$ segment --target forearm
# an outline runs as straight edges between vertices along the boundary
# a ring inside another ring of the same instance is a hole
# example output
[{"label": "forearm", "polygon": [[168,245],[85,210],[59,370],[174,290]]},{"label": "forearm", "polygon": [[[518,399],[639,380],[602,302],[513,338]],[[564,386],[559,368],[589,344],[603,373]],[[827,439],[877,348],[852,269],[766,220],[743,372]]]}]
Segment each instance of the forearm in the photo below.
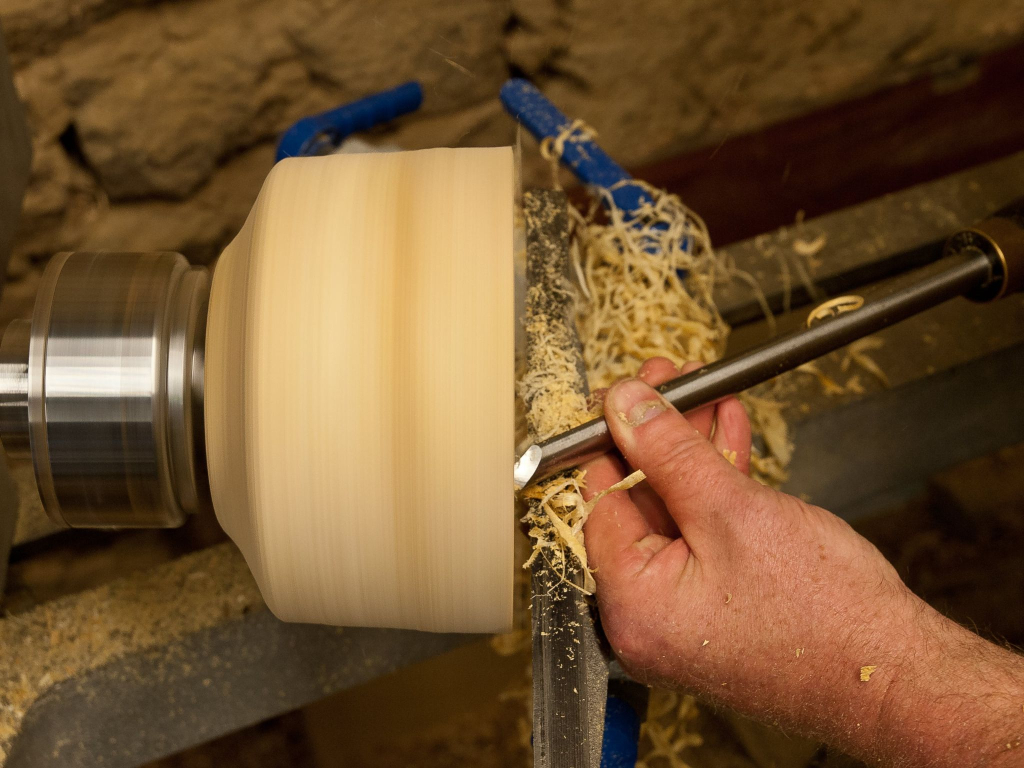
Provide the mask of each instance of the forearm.
[{"label": "forearm", "polygon": [[[756,718],[773,722],[789,731],[815,737],[870,764],[904,768],[1024,765],[1024,657],[996,646],[941,615],[900,584],[884,588],[878,598],[878,612],[848,605],[835,606],[835,612],[844,614],[829,631],[823,627],[800,639],[800,650],[780,655],[765,675],[744,675],[745,684],[722,686],[713,679],[700,686],[677,668],[677,683]],[[716,660],[721,668],[736,668],[745,664],[742,657],[719,659],[710,644],[704,651],[706,660]]]},{"label": "forearm", "polygon": [[860,750],[864,757],[888,765],[913,766],[1008,766],[1024,764],[1024,657],[994,645],[935,612],[921,616],[922,637],[907,650],[914,654],[888,687],[879,710],[875,744],[865,743]]},{"label": "forearm", "polygon": [[[803,705],[794,725],[868,763],[897,768],[962,768],[966,766],[1007,766],[1024,764],[1024,658],[987,641],[946,618],[910,594],[910,611],[888,627],[865,624],[853,641],[837,644],[834,662],[823,664],[814,692],[803,692]],[[860,667],[872,668],[867,681],[861,680]]]}]

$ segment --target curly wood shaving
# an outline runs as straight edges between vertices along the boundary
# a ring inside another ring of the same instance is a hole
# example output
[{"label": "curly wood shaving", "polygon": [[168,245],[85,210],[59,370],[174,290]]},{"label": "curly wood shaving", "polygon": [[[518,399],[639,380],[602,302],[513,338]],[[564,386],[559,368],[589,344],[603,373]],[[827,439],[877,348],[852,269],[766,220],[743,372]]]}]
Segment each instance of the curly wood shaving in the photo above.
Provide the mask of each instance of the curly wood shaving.
[{"label": "curly wood shaving", "polygon": [[565,577],[567,558],[570,553],[579,564],[584,575],[584,583],[581,590],[584,594],[593,594],[597,587],[589,564],[585,547],[583,528],[592,511],[603,497],[611,493],[632,488],[644,480],[646,476],[642,471],[636,471],[621,481],[595,495],[589,502],[584,502],[581,490],[583,472],[566,477],[554,479],[548,483],[532,487],[523,492],[523,498],[538,501],[521,520],[529,526],[529,534],[534,542],[534,549],[523,568],[529,568],[543,554],[554,571]]},{"label": "curly wood shaving", "polygon": [[[576,316],[591,388],[598,389],[636,374],[645,359],[664,356],[679,365],[689,361],[712,362],[724,355],[730,329],[717,310],[712,291],[719,281],[738,278],[752,285],[767,311],[767,303],[752,277],[719,258],[713,251],[705,223],[677,197],[639,181],[630,181],[643,189],[650,199],[630,217],[616,206],[609,190],[591,190],[595,198],[588,212],[570,211],[573,221],[571,254],[579,283]],[[750,414],[756,432],[762,436],[767,451],[752,456],[753,473],[760,481],[778,485],[786,479],[786,469],[792,450],[785,421],[781,417],[781,406],[766,391],[757,396],[745,392],[740,398]],[[603,209],[608,221],[598,220]]]},{"label": "curly wood shaving", "polygon": [[824,247],[827,241],[827,235],[822,233],[812,240],[808,240],[803,238],[798,238],[793,241],[792,246],[794,252],[801,256],[809,258],[818,254]]},{"label": "curly wood shaving", "polygon": [[839,384],[825,373],[816,363],[810,362],[797,367],[796,371],[814,376],[821,386],[825,394],[829,396],[835,396],[844,394],[847,388]]},{"label": "curly wood shaving", "polygon": [[847,346],[847,356],[841,364],[841,368],[844,372],[849,369],[851,362],[857,365],[879,380],[884,387],[889,387],[890,383],[888,377],[881,368],[872,358],[868,356],[867,352],[879,349],[885,344],[884,340],[876,336],[869,336],[853,342]]},{"label": "curly wood shaving", "polygon": [[[575,119],[555,137],[545,137],[540,143],[540,152],[542,157],[549,162],[552,176],[552,184],[554,189],[561,190],[559,174],[559,160],[564,152],[566,143],[574,143],[578,144],[595,140],[598,132],[581,119]],[[580,151],[585,154],[585,150]]]},{"label": "curly wood shaving", "polygon": [[587,504],[588,509],[587,514],[606,496],[612,493],[633,488],[647,478],[645,474],[642,470],[637,470],[632,473],[622,480],[603,490],[596,494]]},{"label": "curly wood shaving", "polygon": [[[593,206],[586,216],[573,210],[574,228],[571,254],[585,300],[578,301],[577,320],[592,388],[605,387],[624,377],[634,376],[645,359],[663,355],[679,363],[689,360],[712,362],[723,354],[729,330],[718,312],[711,294],[716,280],[728,276],[711,249],[706,227],[678,198],[637,181],[652,200],[644,204],[631,220],[614,204],[610,190],[595,191],[607,211],[609,223],[596,222],[598,206]],[[686,270],[686,277],[681,277],[678,270]]]}]

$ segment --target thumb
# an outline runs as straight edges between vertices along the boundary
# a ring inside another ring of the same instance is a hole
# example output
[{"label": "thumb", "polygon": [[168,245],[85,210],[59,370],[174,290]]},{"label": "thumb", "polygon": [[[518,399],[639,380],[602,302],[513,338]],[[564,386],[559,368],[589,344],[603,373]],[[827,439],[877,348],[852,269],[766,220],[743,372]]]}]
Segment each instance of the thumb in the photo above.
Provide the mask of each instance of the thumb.
[{"label": "thumb", "polygon": [[627,380],[614,385],[605,398],[605,414],[613,439],[631,466],[644,472],[651,486],[664,502],[670,514],[683,532],[700,521],[707,521],[709,512],[713,514],[725,491],[742,477],[699,431],[695,428],[654,389],[639,380]]}]

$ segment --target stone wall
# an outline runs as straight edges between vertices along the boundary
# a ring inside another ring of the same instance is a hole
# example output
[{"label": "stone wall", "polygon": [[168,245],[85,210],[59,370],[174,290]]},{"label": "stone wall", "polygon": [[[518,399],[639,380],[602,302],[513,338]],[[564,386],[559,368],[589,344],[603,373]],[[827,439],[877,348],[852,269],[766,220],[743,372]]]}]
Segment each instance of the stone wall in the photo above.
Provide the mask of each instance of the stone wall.
[{"label": "stone wall", "polygon": [[[647,162],[931,72],[955,71],[980,52],[1008,45],[1024,33],[1024,0],[828,0],[649,0],[644,4],[607,0],[377,0],[3,0],[0,19],[30,122],[35,154],[3,315],[24,314],[42,261],[55,251],[73,248],[173,249],[200,263],[214,256],[241,224],[272,161],[274,138],[299,116],[414,78],[424,83],[425,108],[381,137],[405,147],[508,143],[515,130],[495,99],[500,84],[512,73],[532,78],[569,113],[582,117],[597,129],[606,148],[626,165]],[[543,180],[543,169],[527,150],[526,177]]]}]

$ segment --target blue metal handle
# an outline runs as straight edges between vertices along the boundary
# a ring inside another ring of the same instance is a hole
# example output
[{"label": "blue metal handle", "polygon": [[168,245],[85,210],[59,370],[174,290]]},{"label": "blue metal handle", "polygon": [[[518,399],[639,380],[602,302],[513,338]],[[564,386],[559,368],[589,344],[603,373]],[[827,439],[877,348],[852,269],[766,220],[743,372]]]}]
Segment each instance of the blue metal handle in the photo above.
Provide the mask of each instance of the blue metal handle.
[{"label": "blue metal handle", "polygon": [[[638,184],[629,184],[634,178],[619,165],[594,141],[587,139],[565,141],[560,159],[584,184],[601,187],[609,191],[615,206],[624,212],[627,219],[646,203],[653,203],[651,196]],[[510,79],[501,87],[500,98],[507,112],[530,131],[539,142],[547,138],[555,139],[573,122],[531,83],[523,79]],[[680,248],[686,253],[691,246],[691,238],[684,236],[680,242]],[[683,278],[688,273],[681,268],[678,272]],[[623,185],[612,189],[617,184]]]},{"label": "blue metal handle", "polygon": [[421,106],[423,97],[422,89],[418,82],[409,82],[399,86],[297,121],[284,134],[278,143],[276,161],[289,157],[320,154],[339,145],[345,138],[354,133],[367,130],[375,126],[416,110]]},{"label": "blue metal handle", "polygon": [[638,755],[638,744],[641,724],[639,714],[628,702],[609,694],[606,705],[604,732],[600,767],[605,768],[634,768]]},{"label": "blue metal handle", "polygon": [[[522,79],[509,79],[499,92],[502,103],[511,116],[523,125],[540,141],[546,138],[555,138],[571,125],[571,121],[531,83]],[[561,160],[585,184],[609,189],[620,183],[632,181],[632,177],[592,140],[572,140],[565,143]],[[617,207],[626,212],[636,211],[645,202],[652,202],[650,197],[639,185],[626,183],[610,192]]]}]

